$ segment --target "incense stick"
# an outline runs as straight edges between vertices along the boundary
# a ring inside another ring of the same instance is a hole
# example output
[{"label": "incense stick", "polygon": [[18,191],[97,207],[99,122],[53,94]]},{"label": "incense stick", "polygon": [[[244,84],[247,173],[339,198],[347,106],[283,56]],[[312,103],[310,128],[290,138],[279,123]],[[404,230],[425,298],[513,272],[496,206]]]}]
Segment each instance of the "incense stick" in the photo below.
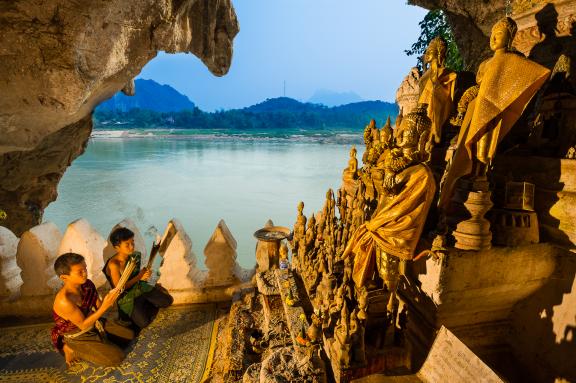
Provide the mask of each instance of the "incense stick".
[{"label": "incense stick", "polygon": [[121,291],[123,290],[125,285],[130,277],[136,265],[136,263],[131,260],[129,260],[122,274],[118,283],[115,288],[120,290]]}]

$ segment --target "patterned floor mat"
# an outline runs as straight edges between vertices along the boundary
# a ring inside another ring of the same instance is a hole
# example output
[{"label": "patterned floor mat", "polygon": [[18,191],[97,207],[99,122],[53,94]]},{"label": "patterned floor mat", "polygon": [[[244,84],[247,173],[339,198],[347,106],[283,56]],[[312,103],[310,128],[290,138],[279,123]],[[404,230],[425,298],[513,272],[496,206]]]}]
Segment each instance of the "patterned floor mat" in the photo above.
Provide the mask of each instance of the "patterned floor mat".
[{"label": "patterned floor mat", "polygon": [[129,354],[119,367],[99,367],[87,362],[80,362],[73,365],[71,369],[66,370],[63,358],[53,350],[49,335],[51,324],[33,325],[0,329],[0,382],[18,383],[33,382],[59,383],[63,382],[80,383],[102,382],[107,383],[120,382],[133,383],[172,382],[193,383],[201,381],[210,361],[214,346],[213,331],[218,308],[213,305],[187,305],[161,310],[154,322],[141,332],[136,342],[126,350]]}]

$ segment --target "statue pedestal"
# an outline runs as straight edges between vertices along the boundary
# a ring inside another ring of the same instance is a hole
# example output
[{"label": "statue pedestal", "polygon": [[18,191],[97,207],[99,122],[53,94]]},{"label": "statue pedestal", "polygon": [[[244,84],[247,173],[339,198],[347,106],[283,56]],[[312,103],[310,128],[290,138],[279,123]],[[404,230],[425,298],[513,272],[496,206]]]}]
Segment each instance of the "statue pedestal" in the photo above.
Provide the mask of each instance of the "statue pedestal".
[{"label": "statue pedestal", "polygon": [[480,179],[469,183],[470,190],[467,194],[466,200],[463,203],[471,218],[458,223],[453,233],[456,240],[455,248],[466,250],[485,250],[490,249],[491,245],[492,235],[490,231],[490,222],[483,217],[493,205],[491,201],[491,193],[489,190],[489,183],[484,179]]},{"label": "statue pedestal", "polygon": [[447,327],[475,353],[498,370],[500,366],[505,369],[506,357],[510,355],[510,349],[506,340],[511,330],[511,314],[514,306],[547,284],[556,266],[556,259],[561,250],[549,243],[515,247],[495,247],[488,250],[476,251],[466,251],[455,249],[450,249],[436,259],[423,259],[410,264],[406,274],[405,283],[401,284],[398,291],[400,300],[408,306],[409,318],[406,337],[413,353],[413,365],[418,368],[426,356],[432,344],[437,330],[443,325]]}]

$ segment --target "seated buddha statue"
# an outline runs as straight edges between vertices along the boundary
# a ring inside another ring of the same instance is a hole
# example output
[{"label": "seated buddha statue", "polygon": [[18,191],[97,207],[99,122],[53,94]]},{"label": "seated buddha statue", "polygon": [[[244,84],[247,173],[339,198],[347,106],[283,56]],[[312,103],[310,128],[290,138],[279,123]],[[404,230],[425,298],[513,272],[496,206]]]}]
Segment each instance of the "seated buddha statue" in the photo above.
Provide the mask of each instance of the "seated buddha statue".
[{"label": "seated buddha statue", "polygon": [[398,270],[400,259],[407,260],[412,259],[435,193],[436,185],[432,171],[424,162],[428,157],[426,150],[426,143],[430,135],[431,122],[426,113],[426,108],[422,105],[403,118],[400,127],[401,134],[395,137],[394,146],[385,157],[385,177],[383,186],[386,192],[379,196],[378,206],[368,221],[360,225],[349,240],[342,256],[344,258],[353,257],[354,262],[352,278],[358,289],[369,284],[376,270],[387,285],[388,290],[391,294],[388,309],[392,309],[399,275]]}]

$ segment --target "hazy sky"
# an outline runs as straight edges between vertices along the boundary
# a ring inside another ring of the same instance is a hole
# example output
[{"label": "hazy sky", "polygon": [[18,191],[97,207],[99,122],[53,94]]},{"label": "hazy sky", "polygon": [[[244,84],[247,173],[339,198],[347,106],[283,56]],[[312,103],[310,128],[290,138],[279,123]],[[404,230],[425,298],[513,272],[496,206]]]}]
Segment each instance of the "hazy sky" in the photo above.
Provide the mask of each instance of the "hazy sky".
[{"label": "hazy sky", "polygon": [[416,61],[415,56],[407,57],[404,52],[419,36],[418,23],[426,13],[424,9],[408,5],[403,0],[233,0],[241,30],[234,40],[234,56],[229,73],[221,78],[213,76],[197,58],[190,54],[172,55],[161,53],[144,68],[139,77],[170,85],[185,94],[203,110],[212,111],[218,109],[240,108],[260,102],[268,98],[282,96],[284,79],[286,82],[286,96],[306,101],[319,89],[327,89],[338,92],[354,92],[366,100],[378,99],[393,102],[397,87]]}]

